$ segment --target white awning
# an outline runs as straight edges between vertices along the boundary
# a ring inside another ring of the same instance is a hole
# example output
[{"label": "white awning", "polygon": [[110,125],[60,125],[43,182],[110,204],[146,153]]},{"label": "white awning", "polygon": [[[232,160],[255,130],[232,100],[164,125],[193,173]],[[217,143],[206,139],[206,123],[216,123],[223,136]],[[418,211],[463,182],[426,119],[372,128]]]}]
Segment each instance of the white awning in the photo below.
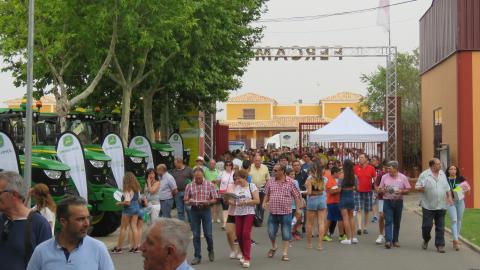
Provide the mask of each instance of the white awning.
[{"label": "white awning", "polygon": [[309,138],[310,142],[388,142],[388,134],[387,132],[376,128],[372,126],[355,114],[350,108],[347,108],[331,122],[322,128],[310,133]]}]

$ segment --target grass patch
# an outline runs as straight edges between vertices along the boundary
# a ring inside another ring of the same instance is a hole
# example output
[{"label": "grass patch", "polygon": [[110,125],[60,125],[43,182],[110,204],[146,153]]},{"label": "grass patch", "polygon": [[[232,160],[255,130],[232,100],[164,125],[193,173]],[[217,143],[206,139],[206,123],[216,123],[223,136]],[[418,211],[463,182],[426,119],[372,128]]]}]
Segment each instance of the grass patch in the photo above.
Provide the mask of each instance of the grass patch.
[{"label": "grass patch", "polygon": [[[461,236],[462,236],[478,246],[480,246],[480,209],[466,209],[463,217],[462,222]],[[447,211],[446,223],[446,227],[450,228],[450,219]]]}]

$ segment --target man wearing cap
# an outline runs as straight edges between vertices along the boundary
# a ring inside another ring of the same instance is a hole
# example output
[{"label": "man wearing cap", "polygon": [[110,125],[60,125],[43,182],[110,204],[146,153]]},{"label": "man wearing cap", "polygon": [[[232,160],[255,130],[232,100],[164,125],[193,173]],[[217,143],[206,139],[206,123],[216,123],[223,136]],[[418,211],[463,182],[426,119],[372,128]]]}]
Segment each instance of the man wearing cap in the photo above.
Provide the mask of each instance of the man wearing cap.
[{"label": "man wearing cap", "polygon": [[207,168],[205,165],[205,161],[203,157],[202,156],[198,156],[196,160],[196,164],[193,168],[193,169],[200,168],[205,172]]}]

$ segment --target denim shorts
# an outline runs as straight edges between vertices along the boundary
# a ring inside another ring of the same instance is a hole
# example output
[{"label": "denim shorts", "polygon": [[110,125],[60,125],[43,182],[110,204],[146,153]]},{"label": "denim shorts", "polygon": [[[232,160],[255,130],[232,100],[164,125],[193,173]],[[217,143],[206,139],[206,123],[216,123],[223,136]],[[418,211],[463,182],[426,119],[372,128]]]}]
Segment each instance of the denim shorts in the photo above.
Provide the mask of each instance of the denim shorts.
[{"label": "denim shorts", "polygon": [[140,215],[141,209],[137,207],[127,207],[123,209],[122,214],[130,216],[136,215]]},{"label": "denim shorts", "polygon": [[275,240],[279,227],[280,226],[281,226],[281,230],[282,240],[285,241],[290,241],[292,237],[291,233],[292,221],[292,216],[289,212],[289,214],[282,215],[278,215],[270,214],[268,218],[268,232],[270,240]]},{"label": "denim shorts", "polygon": [[342,190],[340,196],[339,208],[342,209],[347,209],[352,210],[355,208],[354,199],[354,191],[352,190]]},{"label": "denim shorts", "polygon": [[324,195],[318,195],[314,196],[308,196],[307,199],[307,207],[306,207],[308,211],[313,211],[322,210],[327,208],[326,201],[326,196]]},{"label": "denim shorts", "polygon": [[327,220],[332,221],[342,221],[342,218],[340,210],[339,205],[338,203],[333,203],[331,204],[327,204],[328,211],[327,216]]}]

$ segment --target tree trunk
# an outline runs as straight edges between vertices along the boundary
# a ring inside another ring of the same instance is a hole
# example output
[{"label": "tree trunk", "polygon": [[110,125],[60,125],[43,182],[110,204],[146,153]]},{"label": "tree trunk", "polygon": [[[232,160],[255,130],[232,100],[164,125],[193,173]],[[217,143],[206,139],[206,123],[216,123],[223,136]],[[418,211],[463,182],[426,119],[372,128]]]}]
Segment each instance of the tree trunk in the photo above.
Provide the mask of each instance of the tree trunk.
[{"label": "tree trunk", "polygon": [[60,127],[60,132],[62,133],[66,131],[67,129],[67,124],[66,119],[68,114],[69,108],[69,106],[67,98],[63,95],[59,95],[57,100],[56,98],[57,108],[56,112],[57,111]]},{"label": "tree trunk", "polygon": [[143,106],[144,124],[145,128],[146,136],[151,142],[154,142],[155,140],[154,128],[153,117],[152,108],[153,110],[153,98],[155,94],[155,91],[148,91],[144,94],[143,99]]},{"label": "tree trunk", "polygon": [[161,117],[161,141],[166,142],[168,141],[169,131],[169,104],[168,93],[169,92],[165,91],[162,104]]},{"label": "tree trunk", "polygon": [[124,145],[128,145],[129,127],[130,112],[131,104],[132,89],[131,85],[128,84],[122,87],[122,99],[121,116],[121,120],[120,135],[124,144]]}]

